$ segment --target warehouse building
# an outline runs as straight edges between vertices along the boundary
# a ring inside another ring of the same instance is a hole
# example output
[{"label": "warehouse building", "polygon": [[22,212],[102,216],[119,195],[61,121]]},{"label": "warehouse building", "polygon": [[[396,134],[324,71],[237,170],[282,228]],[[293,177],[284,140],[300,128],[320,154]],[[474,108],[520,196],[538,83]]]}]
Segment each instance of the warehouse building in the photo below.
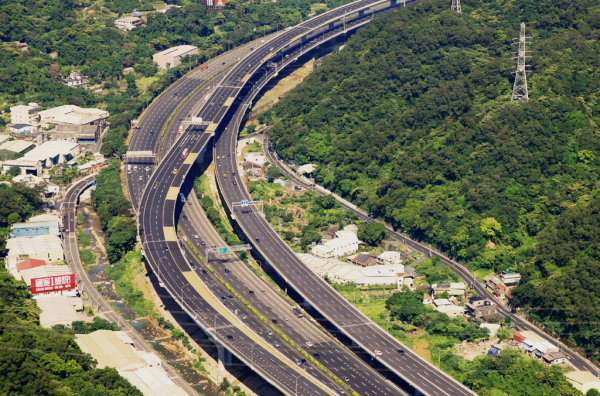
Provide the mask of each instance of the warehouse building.
[{"label": "warehouse building", "polygon": [[40,124],[46,128],[54,124],[56,128],[52,131],[53,135],[56,139],[60,139],[74,141],[84,144],[98,141],[109,116],[109,112],[107,111],[95,108],[83,108],[73,105],[65,105],[46,110],[40,112]]},{"label": "warehouse building", "polygon": [[186,56],[197,55],[199,52],[197,47],[190,45],[180,45],[157,53],[153,55],[153,61],[158,64],[159,69],[165,70],[176,66],[180,64],[182,58]]},{"label": "warehouse building", "polygon": [[20,105],[14,106],[10,108],[11,116],[11,124],[27,124],[36,125],[39,120],[39,107],[37,103],[31,102],[27,105]]},{"label": "warehouse building", "polygon": [[28,222],[16,223],[11,226],[11,237],[32,237],[42,235],[60,235],[60,226],[58,217],[52,215],[44,214],[38,216],[32,217]]},{"label": "warehouse building", "polygon": [[80,144],[62,140],[48,141],[28,152],[21,158],[14,160],[5,161],[3,165],[4,172],[14,166],[22,168],[22,174],[32,174],[38,176],[42,175],[43,169],[48,169],[55,165],[61,164],[70,160],[81,152]]},{"label": "warehouse building", "polygon": [[11,238],[6,241],[6,246],[8,253],[5,259],[6,265],[9,273],[17,278],[17,262],[25,260],[29,258],[43,260],[50,264],[58,263],[64,261],[64,256],[61,239],[56,235],[47,234],[34,237],[21,237]]},{"label": "warehouse building", "polygon": [[14,140],[10,141],[6,141],[0,145],[0,151],[5,151],[10,152],[17,156],[19,156],[25,153],[33,148],[35,144],[22,140]]}]

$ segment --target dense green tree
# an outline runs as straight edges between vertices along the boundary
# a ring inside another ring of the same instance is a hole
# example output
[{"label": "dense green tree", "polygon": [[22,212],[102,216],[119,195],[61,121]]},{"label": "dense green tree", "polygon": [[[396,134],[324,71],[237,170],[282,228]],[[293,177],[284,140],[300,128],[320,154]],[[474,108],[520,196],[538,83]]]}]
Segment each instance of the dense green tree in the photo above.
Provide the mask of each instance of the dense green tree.
[{"label": "dense green tree", "polygon": [[360,240],[366,243],[371,246],[377,246],[385,238],[386,234],[385,226],[381,223],[377,222],[369,222],[367,223],[362,223],[359,228],[358,237]]},{"label": "dense green tree", "polygon": [[386,309],[390,310],[392,315],[398,319],[407,322],[412,322],[420,315],[428,311],[427,307],[423,303],[423,296],[424,292],[422,290],[410,291],[404,290],[406,291],[395,293],[386,300]]},{"label": "dense green tree", "polygon": [[268,181],[271,182],[277,178],[281,177],[283,175],[281,170],[277,167],[273,166],[269,166],[266,171],[265,174],[267,178]]},{"label": "dense green tree", "polygon": [[21,175],[21,168],[17,166],[12,166],[7,172],[8,175],[12,177],[14,177],[20,175]]}]

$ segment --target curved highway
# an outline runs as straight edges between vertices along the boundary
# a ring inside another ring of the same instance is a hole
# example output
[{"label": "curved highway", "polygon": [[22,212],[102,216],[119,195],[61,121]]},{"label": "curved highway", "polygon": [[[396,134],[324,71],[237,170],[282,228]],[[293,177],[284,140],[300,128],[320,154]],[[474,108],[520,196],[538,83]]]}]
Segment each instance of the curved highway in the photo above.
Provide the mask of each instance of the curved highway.
[{"label": "curved highway", "polygon": [[[336,19],[344,18],[351,13],[368,12],[375,4],[389,6],[390,2],[372,2],[361,0],[318,16],[286,31],[258,49],[233,67],[197,115],[208,123],[190,128],[180,137],[150,178],[140,201],[140,232],[145,254],[154,270],[174,296],[181,290],[181,304],[193,314],[200,307],[191,305],[181,287],[190,281],[186,274],[191,272],[177,241],[174,218],[177,207],[178,195],[186,175],[194,161],[205,150],[210,139],[255,72],[264,64],[283,56],[279,51],[306,37],[316,28],[329,29]],[[319,278],[314,276],[273,232],[259,215],[253,212],[248,212],[239,217],[239,223],[247,230],[252,228],[251,241],[289,283],[330,321],[371,355],[423,393],[454,395],[472,393],[455,381],[408,350],[404,353],[399,352],[403,346],[360,313]],[[247,193],[239,187],[241,183],[234,184],[230,182],[235,168],[235,161],[229,159],[229,180],[227,176],[227,166],[218,172],[224,195],[232,202],[248,198]],[[217,146],[217,153],[232,153],[235,146],[235,134],[224,134]],[[267,378],[286,376],[285,372],[268,372]],[[189,155],[182,155],[184,149],[189,149]],[[242,353],[233,349],[234,354]],[[218,325],[212,328],[220,330]]]},{"label": "curved highway", "polygon": [[[273,290],[267,283],[259,279],[236,254],[230,253],[222,255],[206,254],[205,246],[225,246],[225,243],[201,209],[193,192],[186,199],[192,201],[192,205],[185,205],[178,223],[186,235],[187,240],[204,252],[203,256],[211,259],[210,263],[217,276],[223,279],[269,320],[274,320],[278,322],[275,326],[306,351],[311,354],[339,378],[343,378],[358,394],[371,396],[405,394],[382,376],[375,374],[371,367],[367,365],[327,332],[307,318],[301,318],[292,313],[291,308],[292,303],[286,302],[278,292]],[[196,265],[206,270],[195,269],[201,275],[203,281],[208,284],[206,267],[198,260]],[[269,329],[263,329],[261,335],[271,343],[277,338],[277,334],[269,334]],[[244,310],[242,317],[253,314]]]},{"label": "curved highway", "polygon": [[[290,305],[266,285],[255,285],[257,278],[233,253],[228,260],[219,260],[220,264],[228,265],[225,271],[222,265],[213,265],[217,276],[224,280],[236,290],[246,295],[254,307],[268,318],[277,318],[278,324],[274,326],[279,328],[284,334],[311,354],[339,378],[344,379],[351,388],[364,395],[403,394],[403,392],[382,376],[375,373],[373,369],[327,333],[318,329],[306,319],[299,319],[291,314]],[[192,205],[184,205],[184,219],[179,218],[179,224],[191,239],[201,238],[210,245],[224,246],[224,243],[193,197],[191,201]],[[256,318],[248,318],[254,315],[236,300],[227,299],[227,306],[242,322],[246,322],[263,338],[272,344],[276,342],[281,344],[282,340],[267,327],[255,322]],[[195,271],[208,289],[218,298],[226,297],[229,293],[220,282],[210,279],[211,272],[196,259]],[[176,119],[191,112],[186,107],[197,106],[193,99],[200,96],[205,103],[207,87],[201,87],[174,115]],[[178,122],[167,129],[164,139],[168,140],[177,135]],[[210,71],[216,72],[225,62],[220,59],[208,62]],[[145,132],[146,146],[151,147],[152,138],[158,139],[159,134],[150,134]],[[129,171],[128,175],[131,185],[142,184],[135,183],[136,175]],[[249,286],[265,292],[249,295]],[[247,45],[247,51],[258,43],[254,42]],[[312,370],[310,362],[301,364]],[[303,356],[296,356],[295,361],[302,360]],[[143,135],[136,132],[133,139]],[[154,129],[159,130],[161,125],[156,125]],[[193,256],[193,252],[188,251],[188,255]],[[258,45],[266,40],[260,39]],[[173,100],[182,99],[174,96]],[[144,123],[143,115],[140,124]],[[205,271],[200,271],[201,266]],[[210,65],[216,63],[215,67]]]}]

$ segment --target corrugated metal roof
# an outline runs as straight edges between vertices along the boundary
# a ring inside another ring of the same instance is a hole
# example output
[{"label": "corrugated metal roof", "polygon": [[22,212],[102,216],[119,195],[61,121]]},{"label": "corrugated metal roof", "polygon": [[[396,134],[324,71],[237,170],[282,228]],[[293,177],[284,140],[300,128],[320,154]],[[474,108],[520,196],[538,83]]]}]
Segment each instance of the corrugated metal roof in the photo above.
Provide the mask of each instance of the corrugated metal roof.
[{"label": "corrugated metal roof", "polygon": [[115,332],[108,330],[99,330],[89,334],[75,335],[76,341],[83,351],[91,354],[98,362],[98,368],[111,367],[119,369],[127,367],[129,368],[142,367],[146,364],[135,352],[131,346],[124,344]]}]

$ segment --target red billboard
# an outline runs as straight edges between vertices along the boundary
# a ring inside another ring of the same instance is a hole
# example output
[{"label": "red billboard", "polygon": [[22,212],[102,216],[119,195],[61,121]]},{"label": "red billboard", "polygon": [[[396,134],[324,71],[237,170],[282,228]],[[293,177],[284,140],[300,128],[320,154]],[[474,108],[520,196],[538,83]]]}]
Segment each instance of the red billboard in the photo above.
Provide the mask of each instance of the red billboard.
[{"label": "red billboard", "polygon": [[33,294],[50,292],[73,289],[75,288],[75,274],[69,274],[67,275],[58,275],[31,279],[31,293]]}]

